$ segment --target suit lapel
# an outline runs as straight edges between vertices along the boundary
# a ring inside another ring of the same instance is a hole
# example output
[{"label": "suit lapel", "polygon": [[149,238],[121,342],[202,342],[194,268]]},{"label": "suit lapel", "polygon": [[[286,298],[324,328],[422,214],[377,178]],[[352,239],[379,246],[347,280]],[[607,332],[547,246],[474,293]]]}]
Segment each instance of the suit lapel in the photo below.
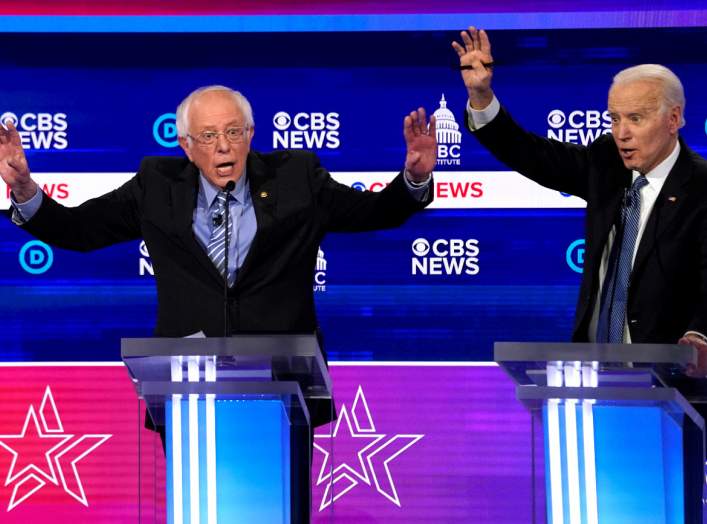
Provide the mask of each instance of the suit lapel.
[{"label": "suit lapel", "polygon": [[679,211],[686,203],[687,192],[685,186],[692,174],[692,164],[690,160],[691,152],[681,140],[681,150],[678,159],[668,175],[651,212],[640,242],[634,263],[634,270],[640,267],[654,248],[656,241],[676,217]]},{"label": "suit lapel", "polygon": [[248,274],[250,269],[259,255],[266,247],[270,239],[273,226],[275,222],[275,213],[278,195],[278,189],[275,174],[275,170],[264,162],[259,154],[251,151],[248,156],[247,165],[247,173],[251,197],[257,224],[256,233],[246,258],[237,275],[236,284],[240,283]]},{"label": "suit lapel", "polygon": [[223,280],[213,263],[195,237],[193,231],[193,216],[197,201],[199,172],[194,164],[189,163],[177,178],[176,183],[171,186],[172,216],[176,229],[177,234],[186,249],[204,268],[216,283],[222,284]]}]

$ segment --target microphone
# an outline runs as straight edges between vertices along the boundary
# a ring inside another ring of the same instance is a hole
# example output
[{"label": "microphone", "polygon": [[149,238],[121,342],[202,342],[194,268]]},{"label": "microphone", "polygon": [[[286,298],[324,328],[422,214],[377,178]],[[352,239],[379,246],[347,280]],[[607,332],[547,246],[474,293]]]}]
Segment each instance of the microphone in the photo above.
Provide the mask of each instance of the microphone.
[{"label": "microphone", "polygon": [[225,246],[224,257],[225,270],[224,275],[224,300],[223,304],[224,312],[224,337],[230,336],[228,297],[228,282],[229,264],[228,260],[230,228],[229,221],[229,208],[228,195],[235,187],[235,181],[229,180],[223,188],[222,191],[226,193],[226,203],[223,218],[222,216],[214,217],[214,221],[218,220],[220,225],[221,221],[225,219],[224,248]]}]

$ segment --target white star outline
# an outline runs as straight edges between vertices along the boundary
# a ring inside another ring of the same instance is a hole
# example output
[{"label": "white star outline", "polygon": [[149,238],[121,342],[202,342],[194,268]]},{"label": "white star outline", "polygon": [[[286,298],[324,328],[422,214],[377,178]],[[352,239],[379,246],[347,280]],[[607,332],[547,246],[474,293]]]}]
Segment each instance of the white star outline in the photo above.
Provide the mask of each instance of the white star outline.
[{"label": "white star outline", "polygon": [[[4,485],[8,486],[19,478],[15,485],[7,509],[7,513],[11,511],[47,484],[47,480],[58,487],[60,481],[65,492],[85,506],[89,506],[85,491],[76,464],[114,435],[108,434],[85,434],[80,436],[65,433],[49,384],[47,384],[39,410],[35,411],[34,405],[30,403],[21,433],[13,435],[0,435],[0,447],[11,453],[13,457]],[[57,439],[58,443],[46,452],[45,457],[49,468],[49,474],[33,462],[18,472],[14,472],[18,457],[18,453],[7,444],[5,440],[21,439],[25,437],[30,421],[34,423],[36,431],[40,439]],[[66,465],[61,462],[62,457],[83,442],[91,439],[96,440],[93,444],[69,462],[73,476],[68,478],[75,482],[76,491],[69,487],[64,471]],[[21,487],[32,480],[36,484],[18,498],[18,493]],[[47,408],[51,409],[50,417],[44,416]],[[53,458],[52,455],[55,451],[59,451]],[[67,446],[60,450],[67,442]],[[55,423],[50,427],[50,422]],[[39,421],[37,416],[39,412]]]},{"label": "white star outline", "polygon": [[[314,434],[314,447],[324,455],[316,484],[318,486],[327,481],[319,508],[320,513],[362,482],[371,487],[371,478],[377,492],[397,506],[402,507],[389,466],[392,461],[425,436],[421,434],[395,434],[391,436],[377,432],[361,385],[359,383],[350,414],[344,403],[341,407],[333,433]],[[361,468],[360,472],[348,464],[342,463],[333,468],[327,466],[330,459],[330,451],[317,444],[317,439],[335,439],[344,419],[351,437],[373,439],[373,441],[361,449],[357,454]],[[380,458],[376,456],[395,442],[401,440],[409,440],[404,445],[389,455],[384,455]],[[382,486],[375,466],[381,464],[387,481],[387,487]],[[346,480],[348,484],[342,488],[332,497],[331,492],[334,486]],[[358,417],[361,410],[365,416],[362,424]],[[353,418],[355,432],[351,424]]]}]

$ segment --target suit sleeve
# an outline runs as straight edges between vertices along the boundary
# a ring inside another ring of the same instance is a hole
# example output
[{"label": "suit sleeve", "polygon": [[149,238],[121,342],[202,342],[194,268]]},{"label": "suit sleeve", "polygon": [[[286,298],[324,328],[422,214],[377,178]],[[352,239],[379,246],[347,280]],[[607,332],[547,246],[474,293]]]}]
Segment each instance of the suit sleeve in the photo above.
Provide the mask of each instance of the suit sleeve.
[{"label": "suit sleeve", "polygon": [[335,181],[327,170],[320,165],[316,156],[312,156],[310,177],[318,211],[323,216],[326,230],[348,232],[365,231],[398,227],[406,221],[412,214],[423,209],[432,202],[435,182],[431,181],[427,195],[420,201],[412,196],[405,182],[403,172],[399,173],[387,187],[379,192],[359,191]]},{"label": "suit sleeve", "polygon": [[489,123],[474,132],[468,126],[468,116],[465,112],[464,122],[467,127],[485,148],[489,150],[499,161],[523,175],[548,188],[577,196],[586,200],[588,191],[589,165],[590,147],[544,138],[526,131],[516,123],[505,109],[501,108],[497,116]]},{"label": "suit sleeve", "polygon": [[21,227],[44,242],[60,248],[78,251],[90,251],[124,241],[141,238],[140,220],[141,194],[141,176],[139,173],[119,188],[101,196],[87,201],[76,207],[71,208],[62,205],[44,195],[42,203],[36,214]]},{"label": "suit sleeve", "polygon": [[695,331],[703,335],[707,335],[707,212],[703,213],[702,221],[699,228],[699,239],[698,237],[700,258],[699,288],[695,313],[689,324],[687,331]]}]

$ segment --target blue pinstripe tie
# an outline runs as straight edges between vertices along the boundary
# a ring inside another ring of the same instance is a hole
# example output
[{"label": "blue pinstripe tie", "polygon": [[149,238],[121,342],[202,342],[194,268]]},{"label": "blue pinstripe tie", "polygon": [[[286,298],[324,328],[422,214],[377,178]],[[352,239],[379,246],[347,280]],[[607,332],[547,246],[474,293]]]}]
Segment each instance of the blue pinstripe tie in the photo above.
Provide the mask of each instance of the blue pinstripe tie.
[{"label": "blue pinstripe tie", "polygon": [[639,228],[641,202],[640,189],[648,183],[644,175],[639,175],[627,192],[625,205],[621,208],[621,214],[623,226],[623,236],[615,241],[611,251],[607,272],[602,291],[601,304],[597,332],[596,341],[602,343],[622,343],[624,338],[624,328],[626,315],[627,295],[631,275],[633,254]]},{"label": "blue pinstripe tie", "polygon": [[[227,195],[224,191],[220,191],[215,200],[215,208],[212,214],[212,224],[216,224],[213,228],[207,248],[207,254],[214,264],[218,271],[222,276],[226,275],[227,268],[225,266],[225,240],[226,230],[224,218]],[[228,273],[228,285],[232,286],[235,279],[235,274]],[[229,231],[229,241],[231,240]]]}]

